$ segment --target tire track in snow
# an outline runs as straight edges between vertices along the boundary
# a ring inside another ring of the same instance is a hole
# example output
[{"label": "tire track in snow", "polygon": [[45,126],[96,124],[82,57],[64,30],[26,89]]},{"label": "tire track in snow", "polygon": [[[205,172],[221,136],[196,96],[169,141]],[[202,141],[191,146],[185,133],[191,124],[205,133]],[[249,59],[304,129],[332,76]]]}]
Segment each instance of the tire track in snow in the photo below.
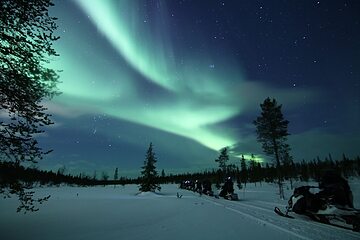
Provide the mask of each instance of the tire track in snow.
[{"label": "tire track in snow", "polygon": [[[301,235],[294,231],[289,230],[289,228],[296,230],[300,230],[309,235],[312,231],[312,236],[316,236],[315,240],[316,239],[337,239],[341,238],[346,239],[360,239],[359,234],[351,231],[320,223],[305,220],[296,218],[297,219],[289,219],[280,217],[276,215],[272,209],[251,204],[248,204],[248,202],[235,201],[231,201],[222,199],[218,199],[204,195],[200,196],[194,193],[193,192],[193,196],[202,199],[211,203],[217,206],[225,207],[226,209],[246,216],[262,224],[265,224],[273,226],[277,229],[284,232],[289,233],[299,238],[304,239],[313,239],[302,235]],[[236,209],[238,207],[242,208],[242,210]],[[260,203],[265,201],[257,200]],[[339,231],[342,235],[338,235]]]},{"label": "tire track in snow", "polygon": [[275,212],[271,209],[266,208],[257,206],[251,204],[247,204],[238,202],[231,202],[231,204],[241,205],[244,206],[252,208],[259,210],[268,212],[272,214]]},{"label": "tire track in snow", "polygon": [[273,202],[269,202],[258,200],[253,200],[253,202],[257,202],[261,204],[264,204],[269,205],[274,207],[278,206],[276,207],[286,207],[287,205],[279,203]]},{"label": "tire track in snow", "polygon": [[[259,218],[266,218],[265,221],[275,221],[282,224],[292,225],[300,229],[306,229],[308,230],[303,232],[317,231],[317,235],[322,235],[326,235],[334,237],[335,236],[330,234],[340,232],[345,235],[344,238],[347,239],[351,238],[352,239],[359,239],[359,234],[351,231],[320,223],[303,219],[295,218],[297,219],[284,219],[280,218],[274,213],[272,209],[270,209],[258,206],[255,206],[251,204],[234,201],[232,202],[227,202],[227,205],[234,208],[239,207],[243,208],[246,211],[253,211],[252,215],[253,214],[258,215]],[[328,238],[324,236],[324,239],[331,239],[333,238]],[[226,207],[225,203],[223,207]]]},{"label": "tire track in snow", "polygon": [[[291,219],[291,221],[300,223],[308,225],[310,227],[316,227],[324,229],[324,231],[328,230],[332,230],[332,232],[335,228],[337,231],[341,231],[349,236],[357,238],[359,238],[359,235],[356,233],[350,232],[350,230],[342,229],[343,228],[338,228],[334,226],[331,226],[313,221],[309,221],[302,219],[297,218],[295,219]],[[238,205],[242,207],[257,209],[257,210],[264,211],[268,212],[275,216],[276,216],[273,210],[272,210],[254,205],[246,203],[238,202],[231,202],[230,206],[232,204]],[[269,217],[271,216],[266,216]]]},{"label": "tire track in snow", "polygon": [[218,206],[222,206],[226,209],[228,210],[244,216],[248,219],[250,219],[259,223],[269,226],[278,230],[294,236],[300,239],[307,240],[314,240],[312,239],[307,237],[299,234],[295,232],[282,227],[263,219],[257,217],[243,212],[231,207],[229,207],[224,204],[219,203],[211,199],[208,199],[207,197],[202,199],[209,202],[213,204]]},{"label": "tire track in snow", "polygon": [[[235,212],[260,223],[269,225],[281,231],[285,232],[302,239],[313,239],[306,236],[297,233],[297,232],[289,230],[288,228],[298,229],[307,234],[313,232],[313,236],[317,236],[316,239],[336,239],[340,238],[349,239],[359,239],[359,235],[356,233],[349,230],[338,228],[315,222],[308,221],[300,219],[287,219],[279,218],[272,210],[265,208],[245,203],[234,201],[229,202],[227,199],[225,204],[220,200],[214,199],[207,196],[203,199],[215,205],[224,207],[226,209]],[[236,208],[238,207],[242,208],[242,210]],[[338,235],[339,232],[344,235]],[[287,226],[280,226],[285,225]]]}]

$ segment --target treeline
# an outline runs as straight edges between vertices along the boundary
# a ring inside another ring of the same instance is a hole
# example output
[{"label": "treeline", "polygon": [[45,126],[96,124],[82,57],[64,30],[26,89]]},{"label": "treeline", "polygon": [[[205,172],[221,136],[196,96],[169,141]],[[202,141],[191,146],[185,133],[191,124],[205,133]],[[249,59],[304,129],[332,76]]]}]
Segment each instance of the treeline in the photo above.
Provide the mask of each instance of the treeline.
[{"label": "treeline", "polygon": [[[232,177],[234,182],[235,180],[239,186],[247,185],[245,183],[268,182],[276,182],[278,176],[276,167],[267,163],[264,165],[249,160],[246,165],[242,164],[240,167],[233,165],[228,165],[225,171],[220,169],[209,171],[205,171],[201,173],[192,173],[173,175],[172,174],[159,177],[159,183],[179,183],[186,180],[197,180],[202,181],[207,179],[219,186],[220,183],[224,182],[225,177]],[[353,159],[348,158],[344,154],[342,160],[333,160],[329,154],[329,158],[322,160],[318,157],[309,162],[304,160],[298,163],[291,162],[285,165],[281,165],[281,171],[283,174],[283,180],[290,180],[291,183],[293,180],[306,181],[313,180],[318,181],[325,172],[330,170],[339,173],[345,177],[356,176],[360,176],[360,158],[359,156]]]},{"label": "treeline", "polygon": [[64,174],[60,168],[57,172],[41,170],[34,168],[26,168],[23,166],[10,162],[0,162],[0,186],[9,185],[20,181],[21,182],[29,184],[52,185],[59,185],[63,183],[66,184],[84,186],[104,185],[111,184],[120,184],[124,185],[133,183],[135,180],[122,177],[118,181],[111,180],[100,180],[93,177],[90,177],[85,174],[74,175],[68,174]]},{"label": "treeline", "polygon": [[[19,181],[31,184],[37,183],[41,185],[55,185],[66,184],[83,186],[112,185],[141,184],[143,178],[131,178],[121,177],[115,180],[103,179],[99,179],[83,174],[76,175],[64,174],[60,168],[57,172],[41,170],[34,168],[27,168],[8,162],[0,162],[0,184],[9,183]],[[248,160],[245,165],[242,163],[240,167],[233,165],[228,165],[226,170],[213,170],[195,173],[169,174],[162,173],[155,181],[159,184],[174,183],[178,184],[187,180],[199,181],[208,180],[219,187],[224,181],[225,177],[232,177],[233,181],[237,182],[238,186],[246,186],[247,183],[268,182],[275,182],[277,179],[277,171],[276,167],[267,163],[264,165]],[[332,160],[330,156],[322,161],[319,157],[310,161],[304,161],[297,163],[291,162],[290,164],[281,166],[284,180],[295,180],[306,181],[313,180],[318,181],[324,172],[328,170],[336,171],[345,177],[356,176],[360,176],[360,157],[351,159],[343,155],[343,160]]]}]

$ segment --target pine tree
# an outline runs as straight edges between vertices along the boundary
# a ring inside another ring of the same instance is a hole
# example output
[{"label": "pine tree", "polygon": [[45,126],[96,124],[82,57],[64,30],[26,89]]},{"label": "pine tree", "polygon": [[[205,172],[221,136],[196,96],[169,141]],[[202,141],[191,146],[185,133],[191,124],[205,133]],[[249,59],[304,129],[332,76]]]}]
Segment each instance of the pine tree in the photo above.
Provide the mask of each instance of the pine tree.
[{"label": "pine tree", "polygon": [[308,181],[310,177],[309,168],[309,163],[308,163],[303,159],[300,165],[301,181],[306,181],[306,182]]},{"label": "pine tree", "polygon": [[289,145],[285,143],[279,152],[280,158],[281,159],[280,161],[283,165],[282,170],[283,168],[283,175],[285,178],[290,180],[290,184],[292,190],[293,186],[292,187],[293,180],[293,171],[292,166],[293,168],[292,162],[293,164],[293,158],[290,154],[290,147]]},{"label": "pine tree", "polygon": [[58,93],[56,87],[58,80],[58,74],[52,69],[46,68],[44,63],[49,63],[49,57],[58,55],[52,47],[53,42],[59,38],[53,36],[53,33],[56,29],[55,19],[48,16],[48,8],[53,5],[49,0],[28,1],[12,0],[1,0],[0,5],[0,91],[0,109],[4,116],[9,116],[1,119],[0,126],[0,135],[2,143],[0,146],[2,160],[7,161],[11,161],[19,164],[26,161],[36,163],[46,153],[39,147],[34,135],[44,132],[39,128],[45,125],[49,125],[53,123],[49,118],[51,114],[45,113],[46,108],[41,105],[41,101],[51,97]]},{"label": "pine tree", "polygon": [[241,180],[244,184],[246,188],[246,184],[248,179],[248,172],[246,164],[246,161],[244,155],[242,155],[241,162]]},{"label": "pine tree", "polygon": [[116,168],[114,174],[114,179],[115,181],[118,180],[118,168]]},{"label": "pine tree", "polygon": [[260,182],[260,186],[262,185],[263,175],[262,167],[260,162],[257,162],[256,171],[257,176],[257,180]]},{"label": "pine tree", "polygon": [[103,171],[102,173],[101,180],[104,181],[104,186],[105,184],[108,180],[109,178],[109,174],[108,176],[107,172]]},{"label": "pine tree", "polygon": [[214,162],[218,162],[220,170],[221,170],[223,174],[226,174],[227,166],[227,164],[226,164],[229,159],[228,152],[228,148],[226,147],[220,150],[220,154],[218,158],[214,160],[216,161]]},{"label": "pine tree", "polygon": [[250,165],[251,178],[251,181],[255,183],[255,187],[256,186],[257,178],[258,178],[257,173],[257,165],[256,163],[254,154],[251,154]]},{"label": "pine tree", "polygon": [[289,134],[287,130],[288,125],[288,121],[284,119],[281,109],[282,105],[278,105],[275,99],[266,98],[260,106],[262,110],[261,115],[253,122],[256,127],[257,139],[262,145],[263,151],[268,155],[274,157],[277,171],[278,179],[279,192],[280,198],[284,198],[282,183],[282,178],[280,158],[281,159],[280,153],[283,149],[286,143],[287,137]]},{"label": "pine tree", "polygon": [[155,190],[159,190],[160,192],[161,188],[160,185],[156,182],[158,182],[158,175],[156,169],[155,164],[157,161],[155,155],[153,151],[153,146],[151,142],[150,144],[146,154],[146,158],[144,162],[144,166],[141,168],[143,169],[141,173],[141,181],[139,189],[139,191],[144,192],[154,192]]},{"label": "pine tree", "polygon": [[113,176],[114,184],[114,189],[116,186],[118,178],[119,180],[118,172],[118,168],[115,168],[114,177]]},{"label": "pine tree", "polygon": [[[21,0],[0,0],[0,7],[0,111],[2,116],[0,120],[0,161],[8,162],[16,166],[21,166],[25,163],[29,164],[36,163],[44,157],[49,151],[44,151],[39,145],[35,136],[43,131],[41,127],[52,124],[49,113],[45,113],[46,109],[42,104],[43,100],[48,99],[59,93],[56,87],[58,80],[58,75],[55,70],[48,68],[50,59],[58,55],[53,47],[53,43],[59,38],[53,35],[57,27],[55,19],[49,15],[49,7],[53,6],[50,0],[25,1]],[[27,191],[29,185],[14,179],[5,179],[0,177],[0,192],[8,196],[7,192],[18,195],[21,204],[18,210],[35,211],[34,202],[41,202],[41,199],[33,199],[33,191]],[[12,176],[18,178],[20,176]]]}]

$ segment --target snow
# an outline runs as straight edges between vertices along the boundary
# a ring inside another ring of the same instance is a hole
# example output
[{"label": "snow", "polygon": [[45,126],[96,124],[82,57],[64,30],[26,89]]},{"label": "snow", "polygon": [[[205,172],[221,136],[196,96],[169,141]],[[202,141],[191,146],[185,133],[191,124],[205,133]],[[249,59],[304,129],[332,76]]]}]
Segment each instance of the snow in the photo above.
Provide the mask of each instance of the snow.
[{"label": "snow", "polygon": [[[256,187],[252,184],[248,184],[245,190],[235,190],[241,200],[235,201],[214,198],[179,189],[177,185],[162,185],[161,193],[139,193],[136,185],[97,187],[49,187],[36,189],[36,193],[40,196],[52,195],[49,201],[40,206],[40,212],[24,214],[16,213],[17,199],[0,199],[0,239],[6,240],[19,239],[70,239],[85,240],[100,239],[104,240],[109,239],[154,239],[158,240],[165,239],[204,239],[208,240],[215,239],[314,239],[360,239],[360,234],[350,231],[310,221],[305,217],[298,219],[282,218],[273,212],[275,205],[284,210],[288,200],[280,200],[277,191],[276,185],[264,183],[260,186],[259,182]],[[355,178],[350,184],[354,193],[355,207],[359,207],[360,195],[360,183]],[[290,197],[292,191],[287,186],[285,190],[286,198]],[[183,198],[177,198],[177,193],[182,194]]]}]

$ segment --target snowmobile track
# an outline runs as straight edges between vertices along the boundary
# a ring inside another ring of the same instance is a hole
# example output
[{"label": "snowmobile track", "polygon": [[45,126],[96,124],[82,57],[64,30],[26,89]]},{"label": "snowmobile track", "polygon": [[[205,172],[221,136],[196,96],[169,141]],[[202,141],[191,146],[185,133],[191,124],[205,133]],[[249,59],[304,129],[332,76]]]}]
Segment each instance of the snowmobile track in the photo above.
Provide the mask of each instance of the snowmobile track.
[{"label": "snowmobile track", "polygon": [[[351,231],[352,230],[342,228],[335,226],[330,225],[318,222],[312,220],[308,220],[307,217],[304,217],[304,219],[297,218],[291,219],[291,221],[299,222],[308,226],[313,227],[321,228],[325,230],[334,230],[341,231],[353,237],[359,238],[359,234],[356,233]],[[268,209],[250,204],[238,202],[234,203],[243,207],[256,209],[261,211],[265,211],[270,213],[275,216],[278,217],[274,212],[273,209]],[[290,219],[288,219],[284,218],[285,221],[289,221]]]},{"label": "snowmobile track", "polygon": [[[208,196],[203,196],[201,198],[217,206],[221,206],[230,211],[234,212],[254,221],[261,224],[269,226],[273,228],[291,235],[299,239],[304,239],[308,240],[313,238],[306,236],[302,235],[296,231],[306,228],[305,231],[310,230],[316,229],[314,233],[315,234],[323,235],[320,239],[331,239],[331,232],[336,231],[342,231],[347,239],[359,239],[360,235],[356,233],[349,230],[338,228],[333,226],[311,221],[311,220],[281,218],[274,213],[273,209],[268,209],[263,207],[257,206],[239,201],[231,201],[219,199],[215,199]],[[319,239],[319,235],[312,235],[317,237],[315,239]]]},{"label": "snowmobile track", "polygon": [[[326,225],[326,224],[314,221],[310,221],[303,219],[296,218],[292,221],[299,221],[308,225],[316,225],[323,228],[332,229],[336,228],[336,226],[328,225]],[[259,210],[268,212],[274,214],[274,210],[261,207],[246,203],[239,202],[235,202],[230,204],[235,204],[240,205],[244,207],[251,208]],[[348,233],[349,231],[349,229],[340,229],[342,228],[338,229]],[[354,233],[353,236],[355,236],[359,237]],[[351,232],[349,233],[353,233],[354,232]],[[305,216],[304,218],[306,218]]]},{"label": "snowmobile track", "polygon": [[215,202],[207,197],[203,199],[215,205],[224,207],[226,209],[230,211],[234,212],[254,221],[263,225],[271,226],[273,228],[281,231],[294,236],[300,239],[307,240],[314,240],[311,238],[309,238],[305,236],[303,236],[295,232],[282,227],[263,219],[257,217],[243,212],[234,208],[224,205],[226,204],[221,204],[217,202]]}]

